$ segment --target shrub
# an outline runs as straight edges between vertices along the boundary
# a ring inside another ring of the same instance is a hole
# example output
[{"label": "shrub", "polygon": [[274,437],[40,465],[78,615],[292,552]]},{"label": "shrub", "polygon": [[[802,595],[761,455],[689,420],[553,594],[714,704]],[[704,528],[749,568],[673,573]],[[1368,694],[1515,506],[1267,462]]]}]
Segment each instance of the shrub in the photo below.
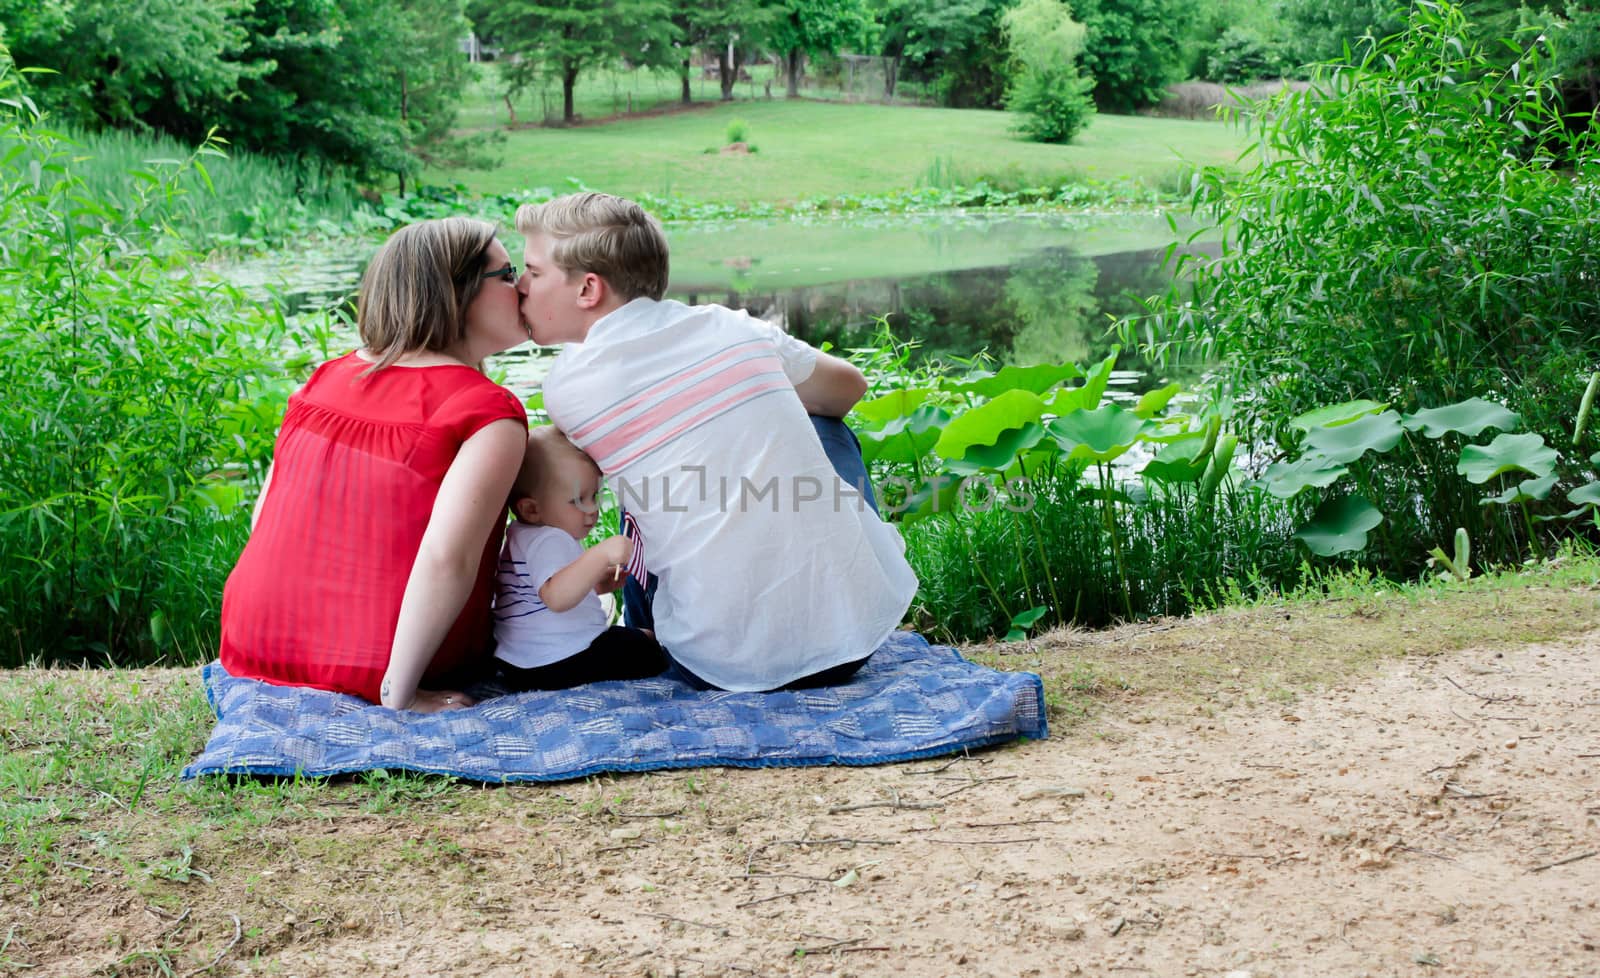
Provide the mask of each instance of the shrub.
[{"label": "shrub", "polygon": [[228,288],[206,282],[193,255],[157,215],[167,213],[186,173],[206,174],[200,157],[221,155],[208,144],[186,164],[129,172],[117,192],[89,187],[76,174],[77,148],[43,126],[29,102],[17,96],[14,77],[0,50],[0,142],[11,148],[0,182],[0,385],[5,392],[0,423],[0,618],[7,626],[0,663],[98,661],[138,665],[168,654],[191,660],[215,653],[216,601],[248,522],[239,488],[220,477],[230,453],[220,418],[241,402],[270,359],[255,335],[266,335],[265,314]]},{"label": "shrub", "polygon": [[1093,83],[1070,66],[1047,70],[1025,69],[1015,80],[1007,98],[1007,108],[1024,116],[1016,130],[1026,137],[1036,142],[1067,143],[1082,131],[1096,111],[1090,93]]},{"label": "shrub", "polygon": [[[1587,378],[1600,359],[1600,252],[1594,215],[1600,208],[1600,164],[1587,137],[1569,134],[1561,125],[1545,60],[1538,49],[1519,50],[1510,68],[1496,66],[1474,42],[1458,7],[1423,2],[1402,34],[1369,44],[1354,66],[1327,66],[1309,92],[1287,90],[1258,108],[1257,165],[1241,177],[1211,169],[1195,182],[1192,204],[1198,217],[1222,231],[1222,254],[1194,262],[1192,301],[1175,291],[1151,304],[1153,335],[1172,335],[1165,353],[1190,342],[1224,360],[1226,381],[1237,393],[1245,434],[1267,454],[1295,446],[1286,420],[1322,405],[1363,398],[1408,410],[1481,396],[1503,401],[1551,445],[1570,446],[1572,420]],[[1403,510],[1405,526],[1389,526],[1378,559],[1393,572],[1415,570],[1426,552],[1466,526],[1475,542],[1495,535],[1477,493],[1455,491],[1454,455],[1420,442],[1397,452],[1370,475],[1375,493],[1415,501]],[[1503,533],[1490,562],[1521,559],[1517,537]],[[1573,160],[1571,173],[1556,170],[1553,159]],[[1572,458],[1562,470],[1576,479]]]},{"label": "shrub", "polygon": [[748,125],[743,119],[733,118],[727,124],[725,130],[725,144],[746,142],[748,134]]},{"label": "shrub", "polygon": [[1205,79],[1227,84],[1247,83],[1279,76],[1283,69],[1283,58],[1271,43],[1252,30],[1231,26],[1222,33],[1206,61]]}]

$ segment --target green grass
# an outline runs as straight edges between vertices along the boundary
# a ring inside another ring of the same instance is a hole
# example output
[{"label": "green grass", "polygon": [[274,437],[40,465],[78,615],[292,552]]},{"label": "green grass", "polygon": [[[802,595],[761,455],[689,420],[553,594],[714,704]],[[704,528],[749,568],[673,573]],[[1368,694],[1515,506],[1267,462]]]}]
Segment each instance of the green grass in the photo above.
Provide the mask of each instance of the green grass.
[{"label": "green grass", "polygon": [[[591,188],[626,195],[653,193],[716,202],[786,202],[813,196],[879,193],[925,185],[986,178],[1012,183],[1043,184],[1071,180],[1171,187],[1186,164],[1232,164],[1244,144],[1244,131],[1220,123],[1101,115],[1073,145],[1032,144],[1009,132],[1015,118],[1004,112],[759,98],[728,103],[704,102],[687,109],[568,128],[524,128],[505,132],[501,165],[492,170],[431,169],[424,172],[424,183],[461,184],[479,193],[504,193],[540,187],[566,188],[572,178]],[[504,125],[504,111],[493,112],[493,94],[481,85],[461,120],[465,126]],[[729,121],[743,119],[757,154],[721,154]]]}]

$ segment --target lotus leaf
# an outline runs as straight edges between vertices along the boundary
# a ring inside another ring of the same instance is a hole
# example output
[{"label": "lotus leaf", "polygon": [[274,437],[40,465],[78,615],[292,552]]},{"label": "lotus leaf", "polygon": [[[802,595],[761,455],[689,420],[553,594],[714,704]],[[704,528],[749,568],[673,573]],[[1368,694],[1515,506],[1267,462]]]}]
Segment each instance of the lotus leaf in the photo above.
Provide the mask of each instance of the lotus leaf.
[{"label": "lotus leaf", "polygon": [[1259,481],[1273,497],[1288,500],[1307,488],[1325,488],[1349,472],[1347,467],[1318,456],[1309,456],[1290,463],[1274,463],[1268,466]]},{"label": "lotus leaf", "polygon": [[1493,504],[1510,505],[1544,500],[1548,498],[1557,481],[1557,477],[1553,475],[1543,478],[1526,480],[1498,495],[1481,500],[1481,505],[1489,505]]},{"label": "lotus leaf", "polygon": [[957,392],[969,392],[991,399],[1009,390],[1022,390],[1041,395],[1068,379],[1085,376],[1080,368],[1073,364],[1057,365],[1044,364],[1025,367],[1010,365],[1004,367],[996,373],[952,386],[951,390]]},{"label": "lotus leaf", "polygon": [[880,397],[858,403],[851,411],[855,416],[876,424],[884,424],[909,415],[924,403],[934,391],[927,389],[908,389],[893,391]]},{"label": "lotus leaf", "polygon": [[1600,482],[1591,482],[1572,491],[1568,496],[1569,503],[1585,506],[1593,506],[1600,507]]},{"label": "lotus leaf", "polygon": [[1533,433],[1518,435],[1501,433],[1487,446],[1468,445],[1463,448],[1456,470],[1474,484],[1482,484],[1503,473],[1513,471],[1524,471],[1538,479],[1552,474],[1556,460],[1556,452],[1547,446],[1540,435]]},{"label": "lotus leaf", "polygon": [[983,404],[967,410],[946,425],[943,433],[935,446],[935,451],[944,458],[962,458],[973,445],[993,445],[1003,432],[1040,420],[1045,408],[1044,402],[1036,394],[1026,391],[1014,390],[1005,392]]},{"label": "lotus leaf", "polygon": [[1312,428],[1327,427],[1334,427],[1352,422],[1364,416],[1381,412],[1387,408],[1388,404],[1367,400],[1356,400],[1319,408],[1296,417],[1289,422],[1290,426],[1303,432],[1309,432]]},{"label": "lotus leaf", "polygon": [[1030,422],[1018,428],[1006,430],[1000,433],[992,445],[971,445],[960,459],[948,459],[951,470],[969,473],[985,470],[1003,473],[1015,465],[1019,456],[1035,446],[1044,438],[1045,430],[1038,423]]},{"label": "lotus leaf", "polygon": [[918,490],[908,495],[903,505],[903,522],[912,523],[943,513],[953,513],[959,509],[962,480],[960,476],[945,472],[929,480]]},{"label": "lotus leaf", "polygon": [[1400,415],[1392,411],[1385,411],[1379,414],[1369,414],[1352,421],[1332,427],[1312,428],[1305,439],[1306,454],[1319,454],[1334,463],[1345,464],[1358,460],[1369,451],[1383,453],[1393,449],[1403,435]]},{"label": "lotus leaf", "polygon": [[1134,413],[1142,418],[1152,418],[1161,413],[1172,399],[1180,390],[1180,385],[1174,383],[1146,393],[1140,397],[1134,409]]},{"label": "lotus leaf", "polygon": [[1085,382],[1082,386],[1058,391],[1049,408],[1059,416],[1078,410],[1086,410],[1098,407],[1108,384],[1116,361],[1117,352],[1114,347],[1112,353],[1097,364],[1085,375]]},{"label": "lotus leaf", "polygon": [[1213,443],[1214,430],[1209,425],[1206,431],[1184,433],[1180,438],[1163,446],[1152,461],[1145,466],[1141,473],[1144,478],[1171,483],[1189,483],[1199,481],[1209,463]]},{"label": "lotus leaf", "polygon": [[1369,532],[1383,522],[1384,516],[1366,499],[1358,494],[1328,500],[1321,505],[1308,523],[1295,532],[1294,537],[1300,540],[1317,556],[1330,557],[1344,553],[1360,551],[1366,547]]},{"label": "lotus leaf", "polygon": [[1114,404],[1109,404],[1093,410],[1078,410],[1050,421],[1047,427],[1052,437],[1069,458],[1084,459],[1098,463],[1110,461],[1122,455],[1138,441],[1143,433],[1153,426],[1151,422]]},{"label": "lotus leaf", "polygon": [[1026,637],[1027,630],[1048,612],[1048,606],[1038,606],[1022,612],[1013,617],[1005,641],[1020,641]]},{"label": "lotus leaf", "polygon": [[923,405],[907,416],[894,419],[877,431],[862,431],[859,436],[864,460],[909,464],[929,454],[941,435],[944,426],[952,418],[949,412],[937,406]]},{"label": "lotus leaf", "polygon": [[1402,417],[1402,423],[1407,430],[1418,431],[1430,438],[1437,439],[1448,433],[1457,433],[1474,438],[1489,427],[1511,432],[1520,425],[1520,416],[1501,405],[1475,397],[1455,404],[1423,410]]}]

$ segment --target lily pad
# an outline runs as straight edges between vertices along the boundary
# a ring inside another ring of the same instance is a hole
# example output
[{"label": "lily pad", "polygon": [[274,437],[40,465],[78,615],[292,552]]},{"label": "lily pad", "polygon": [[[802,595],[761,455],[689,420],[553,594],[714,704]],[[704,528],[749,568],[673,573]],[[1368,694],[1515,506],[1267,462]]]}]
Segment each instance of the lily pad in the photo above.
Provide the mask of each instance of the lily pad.
[{"label": "lily pad", "polygon": [[1487,446],[1468,445],[1463,447],[1456,471],[1474,484],[1482,484],[1503,473],[1520,470],[1538,479],[1552,474],[1557,458],[1555,451],[1546,445],[1542,436],[1535,433],[1517,435],[1501,433]]},{"label": "lily pad", "polygon": [[1376,414],[1369,414],[1352,421],[1332,427],[1319,427],[1311,429],[1306,437],[1305,446],[1307,454],[1320,454],[1333,463],[1345,464],[1356,461],[1368,452],[1384,453],[1394,448],[1403,434],[1400,415],[1392,410]]},{"label": "lily pad", "polygon": [[1272,463],[1267,467],[1259,481],[1273,497],[1289,500],[1308,488],[1326,488],[1350,471],[1347,467],[1318,456],[1309,456],[1290,463]]},{"label": "lily pad", "polygon": [[1317,510],[1310,521],[1294,533],[1294,537],[1300,540],[1316,555],[1326,557],[1364,550],[1367,544],[1369,532],[1383,522],[1384,516],[1363,496],[1351,495],[1325,501]]},{"label": "lily pad", "polygon": [[1334,427],[1349,423],[1367,415],[1384,411],[1389,405],[1369,400],[1354,400],[1313,410],[1290,420],[1289,426],[1304,432],[1321,427]]},{"label": "lily pad", "polygon": [[1407,430],[1419,431],[1427,437],[1437,439],[1448,433],[1456,433],[1474,438],[1489,427],[1508,432],[1514,430],[1520,425],[1520,416],[1501,405],[1476,397],[1458,403],[1420,411],[1402,417],[1402,423]]},{"label": "lily pad", "polygon": [[1548,498],[1557,481],[1557,477],[1553,475],[1544,478],[1528,479],[1498,495],[1481,500],[1480,505],[1489,505],[1493,504],[1508,505],[1519,504],[1544,500]]}]

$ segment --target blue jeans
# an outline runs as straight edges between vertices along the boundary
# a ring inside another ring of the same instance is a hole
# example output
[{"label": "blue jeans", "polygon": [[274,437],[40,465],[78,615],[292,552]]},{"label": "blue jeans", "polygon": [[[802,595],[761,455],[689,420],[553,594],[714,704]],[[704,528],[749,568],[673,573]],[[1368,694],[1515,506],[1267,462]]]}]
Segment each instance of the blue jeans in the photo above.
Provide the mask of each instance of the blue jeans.
[{"label": "blue jeans", "polygon": [[[873,511],[878,512],[875,494],[868,478],[859,441],[853,431],[839,418],[810,415],[811,420],[827,457],[843,483],[858,488]],[[656,577],[652,573],[644,586],[630,576],[626,580],[622,591],[625,625],[634,628],[654,629],[652,607],[657,585]],[[696,688],[715,688],[692,674],[674,661],[674,670]],[[832,675],[846,667],[834,667],[828,678],[833,682],[844,681],[854,668],[841,675]],[[818,675],[789,684],[797,688]],[[867,660],[863,659],[860,663],[845,664],[857,668]]]}]

